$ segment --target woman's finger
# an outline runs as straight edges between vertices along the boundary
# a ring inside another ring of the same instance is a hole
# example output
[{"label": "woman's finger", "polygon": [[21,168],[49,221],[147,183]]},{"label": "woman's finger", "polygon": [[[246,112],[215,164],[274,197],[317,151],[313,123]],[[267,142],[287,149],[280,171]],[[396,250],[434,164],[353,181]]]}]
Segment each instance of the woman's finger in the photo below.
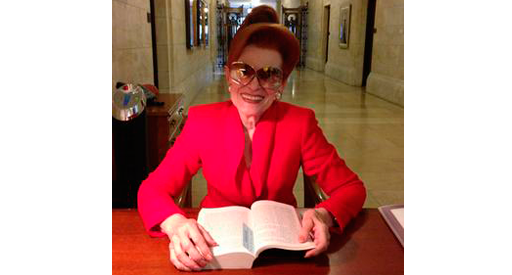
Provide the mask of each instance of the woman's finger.
[{"label": "woman's finger", "polygon": [[319,240],[315,248],[310,250],[306,253],[304,257],[307,258],[318,255],[319,254],[327,250],[328,244],[324,241]]},{"label": "woman's finger", "polygon": [[194,243],[196,248],[198,249],[202,256],[200,257],[205,261],[211,261],[213,258],[213,256],[199,228],[199,227],[194,226],[189,232],[190,237]]},{"label": "woman's finger", "polygon": [[320,230],[315,230],[315,238],[318,242],[317,243],[317,247],[320,252],[322,252],[326,250],[329,243],[328,236],[328,227],[324,224],[317,224],[317,226],[316,227]]},{"label": "woman's finger", "polygon": [[315,224],[313,229],[314,233],[314,236],[315,248],[310,250],[305,254],[305,258],[315,256],[327,250],[329,244],[330,238],[329,228],[321,220],[316,217],[311,218]]},{"label": "woman's finger", "polygon": [[302,227],[299,234],[299,240],[300,242],[304,242],[306,241],[310,231],[311,231],[314,225],[314,223],[311,216],[304,214],[302,221]]},{"label": "woman's finger", "polygon": [[178,259],[177,260],[176,254],[173,247],[175,245],[171,243],[170,242],[169,248],[170,246],[170,259],[171,261],[178,270],[187,271],[191,271],[191,269],[182,264]]},{"label": "woman's finger", "polygon": [[191,269],[198,270],[200,270],[200,266],[195,262],[186,254],[181,245],[181,241],[179,237],[175,235],[173,236],[174,250],[176,254],[176,257],[180,263]]},{"label": "woman's finger", "polygon": [[198,265],[202,267],[206,265],[208,261],[203,256],[197,249],[193,242],[187,237],[185,238],[181,238],[181,246],[183,250],[189,257],[192,260]]},{"label": "woman's finger", "polygon": [[198,223],[198,227],[203,235],[209,246],[218,246],[218,244],[209,233],[202,225]]}]

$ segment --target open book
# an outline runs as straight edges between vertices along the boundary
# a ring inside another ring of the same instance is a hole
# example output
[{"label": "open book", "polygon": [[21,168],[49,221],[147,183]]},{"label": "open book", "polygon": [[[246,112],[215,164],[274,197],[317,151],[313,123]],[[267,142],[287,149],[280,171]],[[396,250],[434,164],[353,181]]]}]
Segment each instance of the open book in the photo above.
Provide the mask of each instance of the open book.
[{"label": "open book", "polygon": [[310,239],[303,243],[299,243],[298,237],[302,226],[295,208],[289,205],[272,201],[262,200],[252,204],[251,209],[245,207],[235,206],[216,208],[204,208],[200,210],[198,217],[198,223],[202,225],[219,245],[212,248],[214,259],[203,269],[246,269],[251,268],[254,261],[262,251],[272,248],[291,250],[307,250],[316,247]]}]

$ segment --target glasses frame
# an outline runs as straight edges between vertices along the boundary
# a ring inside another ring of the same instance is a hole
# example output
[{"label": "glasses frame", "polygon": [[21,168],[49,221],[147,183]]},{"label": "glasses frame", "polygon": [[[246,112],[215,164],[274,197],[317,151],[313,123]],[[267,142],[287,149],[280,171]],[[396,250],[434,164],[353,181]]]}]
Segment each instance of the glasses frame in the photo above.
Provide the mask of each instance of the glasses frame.
[{"label": "glasses frame", "polygon": [[[237,84],[242,86],[243,87],[249,85],[253,80],[256,76],[259,86],[266,90],[270,90],[274,91],[279,92],[279,89],[283,87],[283,80],[284,78],[282,69],[276,67],[270,66],[263,67],[257,70],[256,70],[250,65],[244,62],[240,61],[237,61],[233,62],[228,66],[227,67],[230,73],[229,76],[230,79]],[[279,86],[273,87],[266,87],[259,81],[263,81],[258,77],[258,71],[263,70],[268,68],[277,69],[280,73],[280,77]],[[234,78],[231,75],[232,66],[238,64],[242,64],[251,68],[254,72],[249,81],[245,84]]]}]

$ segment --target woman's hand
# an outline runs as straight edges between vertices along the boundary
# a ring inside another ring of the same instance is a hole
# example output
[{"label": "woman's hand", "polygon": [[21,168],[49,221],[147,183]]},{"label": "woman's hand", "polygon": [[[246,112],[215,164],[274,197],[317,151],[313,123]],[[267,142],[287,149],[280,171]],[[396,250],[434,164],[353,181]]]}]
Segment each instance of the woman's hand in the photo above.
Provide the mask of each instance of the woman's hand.
[{"label": "woman's hand", "polygon": [[180,214],[174,214],[161,223],[161,230],[168,235],[170,242],[169,246],[170,254],[170,259],[177,269],[185,271],[199,270],[212,260],[213,256],[210,250],[210,247],[218,245],[207,231],[194,219],[188,219]]},{"label": "woman's hand", "polygon": [[310,250],[305,254],[305,258],[315,256],[327,250],[330,240],[329,227],[333,225],[333,220],[331,214],[324,208],[318,208],[314,209],[309,209],[304,212],[302,219],[302,227],[301,231],[299,235],[299,241],[304,243],[307,239],[308,235],[312,235],[316,247]]}]

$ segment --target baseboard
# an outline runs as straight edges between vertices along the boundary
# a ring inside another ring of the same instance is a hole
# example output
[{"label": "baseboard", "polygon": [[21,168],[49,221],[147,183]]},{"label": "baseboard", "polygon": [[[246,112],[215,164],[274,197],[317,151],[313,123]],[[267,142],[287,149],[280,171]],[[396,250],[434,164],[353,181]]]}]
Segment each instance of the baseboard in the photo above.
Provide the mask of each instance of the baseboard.
[{"label": "baseboard", "polygon": [[371,72],[367,80],[366,92],[379,97],[403,107],[404,105],[404,82],[403,80],[387,76],[375,72]]},{"label": "baseboard", "polygon": [[356,73],[355,68],[336,64],[331,63],[327,62],[324,73],[328,76],[349,85],[356,86],[361,86],[362,82],[362,73]]},{"label": "baseboard", "polygon": [[325,66],[325,62],[323,62],[319,59],[311,57],[307,57],[306,60],[306,67],[315,71],[322,72],[324,71]]}]

